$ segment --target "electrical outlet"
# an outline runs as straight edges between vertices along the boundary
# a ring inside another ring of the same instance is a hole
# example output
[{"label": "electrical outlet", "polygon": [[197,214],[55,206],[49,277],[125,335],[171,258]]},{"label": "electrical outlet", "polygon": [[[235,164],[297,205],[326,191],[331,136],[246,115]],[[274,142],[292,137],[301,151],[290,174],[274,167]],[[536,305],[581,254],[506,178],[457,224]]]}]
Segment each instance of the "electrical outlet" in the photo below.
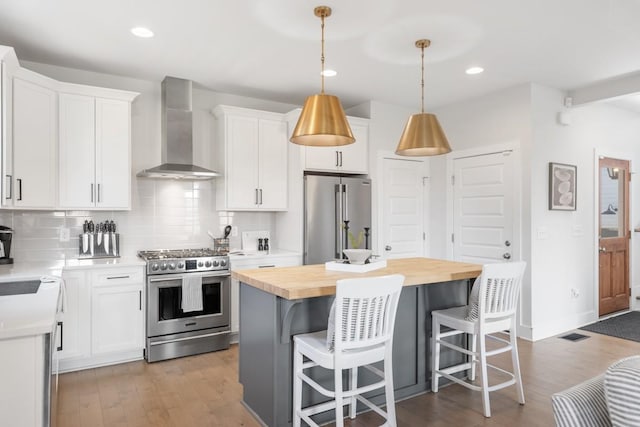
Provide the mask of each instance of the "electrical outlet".
[{"label": "electrical outlet", "polygon": [[59,241],[62,242],[69,242],[70,240],[70,229],[66,227],[61,227],[59,230]]},{"label": "electrical outlet", "polygon": [[237,237],[238,235],[238,227],[236,226],[232,226],[232,230],[231,235],[233,237]]}]

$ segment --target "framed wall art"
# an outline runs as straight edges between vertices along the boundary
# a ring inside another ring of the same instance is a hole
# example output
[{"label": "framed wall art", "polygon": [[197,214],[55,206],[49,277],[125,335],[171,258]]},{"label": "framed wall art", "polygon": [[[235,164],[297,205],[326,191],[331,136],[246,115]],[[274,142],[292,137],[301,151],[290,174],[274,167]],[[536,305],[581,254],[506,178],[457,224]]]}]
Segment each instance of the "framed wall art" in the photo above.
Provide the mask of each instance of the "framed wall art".
[{"label": "framed wall art", "polygon": [[577,171],[577,166],[557,163],[549,163],[549,210],[576,210]]}]

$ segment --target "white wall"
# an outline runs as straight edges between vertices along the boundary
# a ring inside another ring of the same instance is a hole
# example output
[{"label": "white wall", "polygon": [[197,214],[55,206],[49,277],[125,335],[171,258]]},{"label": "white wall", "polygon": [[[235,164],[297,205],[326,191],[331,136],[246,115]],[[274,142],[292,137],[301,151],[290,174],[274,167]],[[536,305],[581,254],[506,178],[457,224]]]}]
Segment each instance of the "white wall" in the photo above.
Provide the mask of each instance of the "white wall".
[{"label": "white wall", "polygon": [[[454,156],[456,151],[503,144],[515,144],[519,147],[521,182],[520,195],[522,206],[520,221],[521,258],[529,263],[523,287],[519,331],[520,336],[536,340],[561,333],[597,319],[597,279],[596,227],[597,197],[595,167],[597,154],[632,160],[632,171],[640,159],[640,116],[602,103],[571,109],[571,126],[563,126],[557,123],[557,113],[562,111],[563,92],[535,84],[526,84],[442,108],[436,112],[454,151],[449,157]],[[448,223],[446,200],[448,180],[446,173],[446,157],[433,157],[431,161],[432,190],[430,231],[434,235],[433,256],[446,257],[448,231],[441,225]],[[577,211],[548,211],[548,162],[574,164],[578,166]],[[631,256],[631,281],[634,296],[640,294],[640,267],[632,256],[639,251],[640,240],[632,233]],[[640,192],[636,189],[638,177],[632,174],[631,193],[631,228],[640,225]],[[578,290],[578,298],[571,297],[571,289]]]},{"label": "white wall", "polygon": [[[215,208],[215,186],[213,181],[190,182],[141,179],[134,176],[139,170],[160,165],[160,83],[30,62],[22,61],[21,66],[62,81],[134,91],[140,93],[132,105],[132,210],[124,212],[107,212],[73,211],[62,212],[0,211],[0,224],[14,228],[15,232],[12,248],[12,255],[16,261],[49,260],[60,260],[77,257],[78,248],[76,237],[80,232],[84,220],[92,219],[96,222],[114,218],[121,234],[121,250],[123,255],[135,255],[138,250],[162,248],[190,248],[211,245],[207,230],[220,235],[226,219],[220,220]],[[218,104],[224,104],[286,113],[297,106],[218,92],[197,87],[193,90],[194,156],[197,165],[215,169],[218,161],[214,158],[215,131],[216,122],[210,110]],[[233,216],[233,224],[238,226],[239,231],[268,230],[272,232],[272,248],[278,247],[278,235],[274,234],[276,213],[235,212]],[[71,242],[60,242],[57,235],[61,227],[71,228]],[[240,247],[240,233],[230,241],[232,247]]]},{"label": "white wall", "polygon": [[[602,103],[573,108],[570,112],[571,124],[565,127],[557,123],[557,113],[562,110],[563,92],[534,84],[532,90],[533,153],[531,159],[531,231],[532,235],[531,252],[533,295],[532,339],[538,339],[560,333],[598,319],[597,228],[598,197],[596,155],[602,155],[631,160],[632,172],[640,162],[640,116]],[[577,165],[577,211],[548,211],[548,162],[567,163]],[[632,233],[630,262],[632,291],[634,296],[639,294],[638,271],[640,267],[633,257],[638,251],[639,239]],[[638,176],[633,175],[630,191],[631,203],[631,228],[638,226],[640,207],[640,193],[637,187]],[[549,238],[538,238],[538,231],[543,231]],[[572,288],[580,293],[577,298],[571,296]]]}]

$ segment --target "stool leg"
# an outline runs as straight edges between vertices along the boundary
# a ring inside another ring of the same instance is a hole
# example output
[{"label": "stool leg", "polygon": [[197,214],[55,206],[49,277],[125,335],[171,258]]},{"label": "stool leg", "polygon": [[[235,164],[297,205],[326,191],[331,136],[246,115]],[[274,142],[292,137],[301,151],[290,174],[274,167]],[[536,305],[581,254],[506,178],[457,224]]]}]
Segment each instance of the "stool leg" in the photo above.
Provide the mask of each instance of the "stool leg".
[{"label": "stool leg", "polygon": [[440,323],[437,317],[434,315],[432,325],[432,342],[431,347],[432,369],[432,392],[438,392],[438,380],[439,376],[436,371],[439,370],[440,346],[439,342],[440,336]]},{"label": "stool leg", "polygon": [[[385,391],[386,408],[387,418],[385,425],[391,427],[396,427],[395,398],[394,393],[393,376],[391,351],[387,351],[384,363]],[[391,347],[387,344],[388,348]]]},{"label": "stool leg", "polygon": [[302,398],[302,381],[298,374],[302,372],[303,356],[298,350],[297,345],[294,340],[294,358],[293,381],[293,427],[300,427],[301,423],[300,412],[302,409],[301,396]]},{"label": "stool leg", "polygon": [[334,366],[334,373],[335,395],[335,423],[336,427],[344,427],[343,403],[344,405],[343,396],[342,371],[342,369]]},{"label": "stool leg", "polygon": [[477,354],[476,356],[477,348],[477,335],[473,333],[472,338],[472,349],[471,349],[474,354],[471,357],[471,381],[475,381],[476,377],[476,370]]},{"label": "stool leg", "polygon": [[479,354],[480,358],[481,378],[482,404],[483,403],[484,414],[487,418],[491,416],[490,408],[489,393],[488,389],[489,385],[487,369],[486,345],[486,341],[485,337],[482,333],[478,333],[478,338],[480,341],[480,347]]},{"label": "stool leg", "polygon": [[[355,367],[350,370],[350,390],[357,390],[357,383],[358,367]],[[355,395],[350,399],[350,411],[349,415],[352,420],[356,417],[357,399]]]},{"label": "stool leg", "polygon": [[525,404],[525,401],[523,387],[521,376],[517,343],[517,338],[515,321],[512,321],[512,325],[510,331],[510,339],[512,347],[512,361],[514,373],[518,395],[518,400],[520,404]]}]

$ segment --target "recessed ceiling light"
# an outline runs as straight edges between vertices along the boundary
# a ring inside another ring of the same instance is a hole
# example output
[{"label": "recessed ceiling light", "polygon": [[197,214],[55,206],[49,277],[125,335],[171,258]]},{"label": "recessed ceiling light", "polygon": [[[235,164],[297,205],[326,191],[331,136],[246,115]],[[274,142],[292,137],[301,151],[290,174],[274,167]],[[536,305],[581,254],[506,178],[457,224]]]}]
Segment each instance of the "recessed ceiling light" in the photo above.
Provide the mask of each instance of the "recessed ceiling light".
[{"label": "recessed ceiling light", "polygon": [[469,75],[473,75],[482,73],[484,70],[483,68],[478,66],[468,68],[465,72]]},{"label": "recessed ceiling light", "polygon": [[326,77],[333,77],[337,75],[337,71],[330,69],[326,69],[320,74]]},{"label": "recessed ceiling light", "polygon": [[135,27],[131,29],[131,33],[138,37],[145,38],[150,38],[154,36],[154,34],[150,29],[143,27]]}]

